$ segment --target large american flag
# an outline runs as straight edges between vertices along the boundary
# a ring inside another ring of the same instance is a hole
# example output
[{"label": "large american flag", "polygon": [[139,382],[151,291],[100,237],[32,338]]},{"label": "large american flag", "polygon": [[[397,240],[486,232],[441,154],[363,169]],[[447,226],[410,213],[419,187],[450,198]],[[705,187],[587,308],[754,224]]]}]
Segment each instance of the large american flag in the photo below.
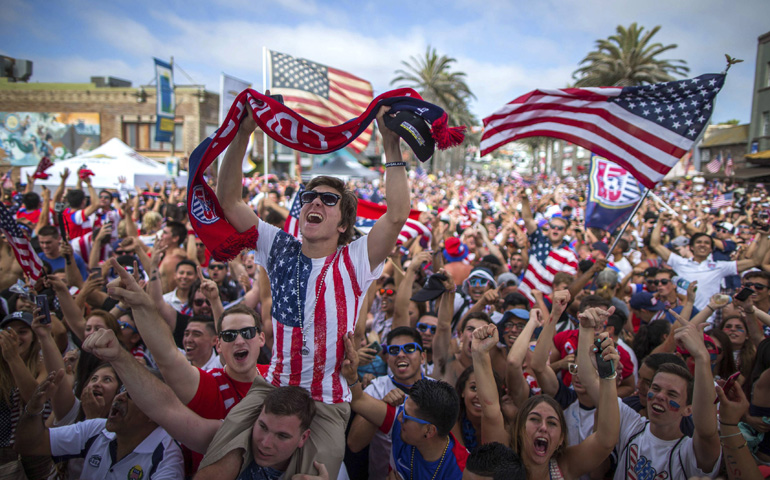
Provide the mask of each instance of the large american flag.
[{"label": "large american flag", "polygon": [[300,185],[299,189],[295,194],[292,201],[288,216],[285,223],[283,230],[296,238],[301,240],[301,234],[299,228],[299,217],[302,206],[300,199],[300,195],[305,189],[304,185]]},{"label": "large american flag", "polygon": [[[373,89],[371,83],[346,72],[307,60],[290,56],[279,52],[269,51],[271,84],[271,94],[280,94],[284,96],[285,104],[309,120],[321,126],[334,126],[345,122],[362,114],[373,100]],[[372,124],[359,136],[348,146],[359,153],[363,152],[370,140],[373,132],[373,126]]]},{"label": "large american flag", "polygon": [[721,154],[718,154],[714,156],[714,158],[706,165],[706,169],[711,173],[716,173],[721,169],[722,163],[722,159]]},{"label": "large american flag", "polygon": [[30,244],[29,240],[4,204],[0,203],[0,231],[5,235],[6,239],[12,248],[15,256],[22,269],[33,282],[37,281],[43,273],[44,267],[42,261],[35,252]]},{"label": "large american flag", "polygon": [[653,188],[690,148],[708,122],[713,108],[713,101],[724,84],[725,74],[707,74],[691,79],[633,87],[572,88],[533,91],[514,100],[484,120],[485,129],[481,141],[481,156],[486,155],[502,145],[525,137],[544,136],[558,138],[577,144],[626,168],[646,187]]}]

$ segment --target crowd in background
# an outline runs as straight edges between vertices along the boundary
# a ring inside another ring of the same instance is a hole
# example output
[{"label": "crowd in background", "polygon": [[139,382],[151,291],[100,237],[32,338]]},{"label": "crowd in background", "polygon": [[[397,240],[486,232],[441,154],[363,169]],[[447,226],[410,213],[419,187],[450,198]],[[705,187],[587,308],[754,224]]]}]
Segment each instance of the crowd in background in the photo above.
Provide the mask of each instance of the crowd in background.
[{"label": "crowd in background", "polygon": [[[362,296],[355,336],[345,338],[345,363],[340,374],[352,389],[360,381],[364,393],[353,390],[341,478],[391,479],[398,448],[418,478],[460,478],[464,471],[485,478],[534,478],[541,468],[552,478],[686,478],[693,476],[751,478],[770,476],[770,225],[770,200],[763,185],[743,186],[685,180],[656,187],[619,239],[597,228],[584,228],[587,179],[493,175],[412,175],[409,184],[415,217],[431,233],[410,235],[393,247],[381,273]],[[0,467],[9,478],[102,478],[120,468],[120,478],[181,478],[194,475],[222,419],[246,396],[256,378],[267,376],[276,342],[282,342],[271,321],[286,296],[270,280],[255,251],[245,250],[229,263],[214,259],[194,232],[187,212],[185,188],[170,183],[150,185],[140,191],[94,188],[87,176],[77,188],[65,188],[66,172],[57,190],[35,190],[33,178],[6,195],[5,202],[28,232],[47,272],[36,283],[27,278],[7,242],[0,243],[0,349]],[[251,441],[266,446],[253,456],[258,468],[246,468],[239,478],[279,478],[288,461],[281,440],[300,448],[309,423],[298,411],[319,415],[287,386],[267,396]],[[283,229],[299,184],[286,179],[266,184],[248,177],[242,188],[242,200],[266,223]],[[386,182],[348,182],[347,188],[364,200],[387,203]],[[285,439],[264,413],[297,417],[297,437]],[[724,193],[733,193],[732,203],[713,204]],[[423,466],[414,468],[416,444]],[[63,213],[55,210],[56,202],[67,203]],[[40,298],[51,312],[48,324]]]}]

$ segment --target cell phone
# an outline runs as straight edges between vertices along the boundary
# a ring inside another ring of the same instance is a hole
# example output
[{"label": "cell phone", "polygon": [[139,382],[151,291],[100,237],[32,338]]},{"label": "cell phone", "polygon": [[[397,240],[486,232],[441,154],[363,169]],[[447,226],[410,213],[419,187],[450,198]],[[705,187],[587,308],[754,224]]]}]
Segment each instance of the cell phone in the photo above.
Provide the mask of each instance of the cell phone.
[{"label": "cell phone", "polygon": [[95,277],[101,277],[102,273],[102,272],[101,268],[95,267],[90,270],[90,275],[94,276]]},{"label": "cell phone", "polygon": [[277,101],[282,104],[284,104],[284,99],[283,95],[279,94],[272,95],[271,93],[270,98],[271,98]]},{"label": "cell phone", "polygon": [[45,318],[40,322],[43,324],[51,324],[51,319],[50,312],[47,295],[40,294],[36,296],[35,301],[38,307],[45,316]]},{"label": "cell phone", "polygon": [[374,341],[367,345],[367,349],[368,348],[375,350],[375,353],[378,354],[382,351],[382,348],[378,341]]},{"label": "cell phone", "polygon": [[744,287],[739,293],[735,295],[734,299],[742,302],[747,300],[751,295],[755,293],[755,292],[752,288]]},{"label": "cell phone", "polygon": [[[729,376],[724,385],[722,388],[725,393],[727,393],[732,387],[740,375],[740,372],[736,372]],[[715,398],[714,404],[717,404],[719,401],[718,396],[716,400]]]},{"label": "cell phone", "polygon": [[610,377],[615,373],[615,369],[614,364],[611,360],[609,361],[603,359],[602,354],[602,338],[598,338],[593,342],[597,349],[596,355],[596,360],[598,372],[600,378],[606,378]]}]

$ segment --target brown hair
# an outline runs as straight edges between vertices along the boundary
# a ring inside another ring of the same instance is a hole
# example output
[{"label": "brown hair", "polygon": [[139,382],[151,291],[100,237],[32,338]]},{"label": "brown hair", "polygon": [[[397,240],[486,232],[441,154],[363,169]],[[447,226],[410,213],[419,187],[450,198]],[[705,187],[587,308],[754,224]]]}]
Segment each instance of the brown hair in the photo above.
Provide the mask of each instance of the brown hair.
[{"label": "brown hair", "polygon": [[512,444],[514,451],[520,454],[526,429],[526,425],[528,414],[538,405],[542,403],[546,403],[554,409],[559,420],[561,428],[561,440],[559,445],[554,453],[554,458],[558,458],[565,450],[567,446],[567,426],[563,411],[560,405],[551,397],[547,395],[537,395],[529,398],[519,411],[516,417],[512,434]]},{"label": "brown hair", "polygon": [[661,373],[667,373],[678,376],[686,381],[687,386],[686,391],[687,398],[686,401],[686,405],[691,405],[694,385],[694,380],[688,369],[677,364],[671,363],[664,363],[658,367],[655,376]]},{"label": "brown hair", "polygon": [[119,325],[115,316],[108,312],[104,310],[98,309],[94,309],[86,316],[85,321],[92,317],[98,317],[103,319],[107,328],[113,331],[118,339],[121,339],[122,344],[122,336],[121,329]]},{"label": "brown hair", "polygon": [[263,325],[261,315],[253,309],[241,303],[240,303],[230,308],[225,310],[221,316],[216,320],[216,332],[218,333],[222,331],[222,325],[223,321],[228,315],[239,314],[245,314],[250,316],[254,319],[258,334],[263,331]]},{"label": "brown hair", "polygon": [[265,396],[263,403],[259,408],[258,417],[262,411],[279,416],[297,416],[300,421],[300,430],[303,432],[310,427],[312,421],[316,413],[316,408],[315,403],[308,392],[303,388],[296,386],[285,386],[273,390]]},{"label": "brown hair", "polygon": [[306,190],[312,190],[317,187],[322,185],[330,187],[338,191],[341,196],[340,206],[341,214],[341,220],[339,226],[345,227],[345,231],[339,235],[338,245],[345,245],[351,241],[356,218],[357,206],[357,197],[351,190],[347,189],[345,183],[341,180],[337,178],[328,176],[319,176],[312,179],[306,186]]}]

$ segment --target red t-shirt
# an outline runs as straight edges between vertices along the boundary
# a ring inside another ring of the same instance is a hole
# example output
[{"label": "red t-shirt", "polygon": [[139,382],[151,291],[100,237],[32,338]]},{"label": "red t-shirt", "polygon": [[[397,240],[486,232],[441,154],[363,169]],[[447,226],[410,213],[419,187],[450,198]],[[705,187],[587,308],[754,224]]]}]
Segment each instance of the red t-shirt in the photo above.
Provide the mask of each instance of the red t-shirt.
[{"label": "red t-shirt", "polygon": [[[554,335],[554,345],[558,350],[560,354],[560,358],[563,358],[570,354],[576,355],[577,351],[579,330],[566,330],[568,331],[559,332]],[[623,379],[633,375],[633,363],[629,354],[623,348],[617,348],[621,362],[623,366],[621,377]],[[562,372],[562,381],[566,386],[570,386],[572,376],[566,368]]]}]

